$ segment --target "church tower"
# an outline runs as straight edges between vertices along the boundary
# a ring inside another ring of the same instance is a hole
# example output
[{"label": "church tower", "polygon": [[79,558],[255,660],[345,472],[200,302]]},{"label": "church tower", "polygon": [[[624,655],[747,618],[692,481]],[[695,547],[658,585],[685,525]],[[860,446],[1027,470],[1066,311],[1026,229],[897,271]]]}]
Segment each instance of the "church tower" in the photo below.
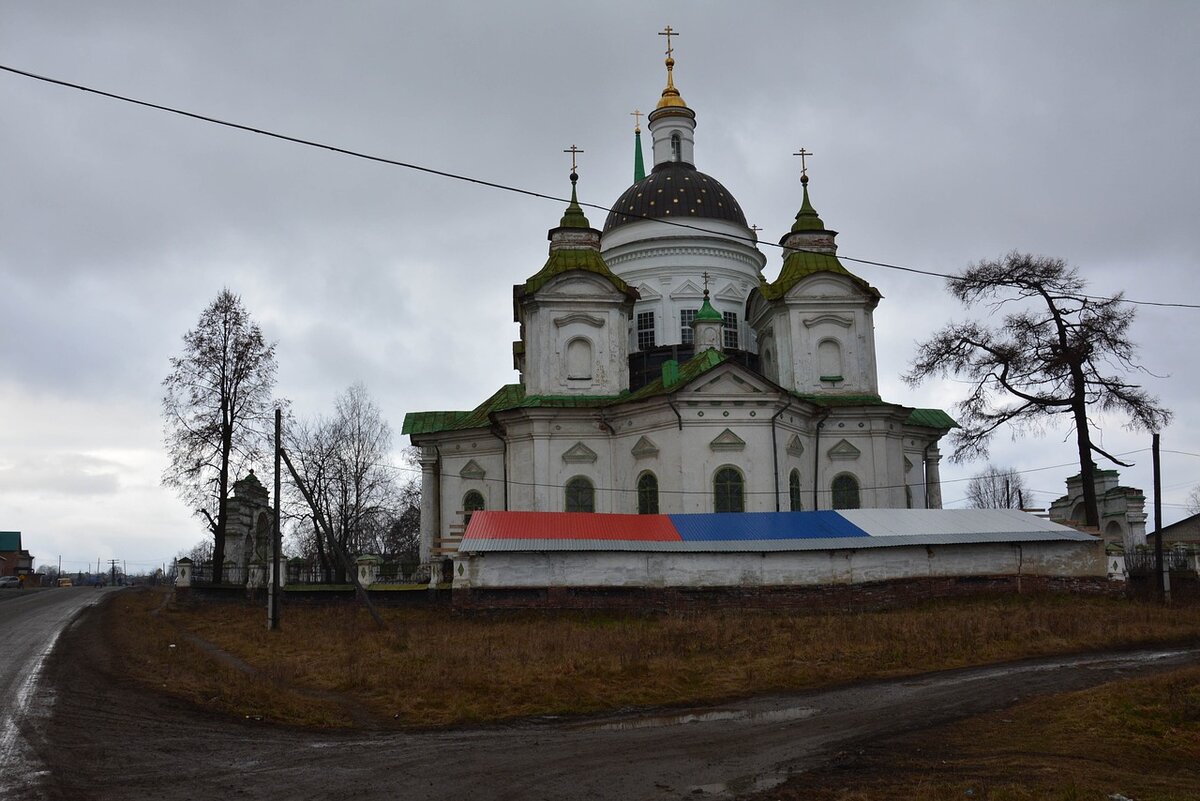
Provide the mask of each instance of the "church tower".
[{"label": "church tower", "polygon": [[[748,303],[748,314],[759,341],[760,369],[766,377],[784,387],[802,394],[878,395],[873,312],[881,297],[877,289],[845,268],[837,258],[836,232],[827,228],[810,202],[806,166],[802,166],[803,201],[790,232],[780,240],[784,251],[784,266],[774,282],[763,281]],[[801,158],[811,154],[801,149]]]},{"label": "church tower", "polygon": [[[678,34],[669,27],[660,34],[667,37],[666,84],[654,109],[648,116],[653,166],[649,174],[642,178],[635,162],[635,181],[613,205],[604,226],[602,251],[613,272],[639,291],[640,298],[634,309],[629,346],[636,359],[648,366],[650,375],[657,374],[657,360],[687,358],[694,349],[692,322],[703,303],[702,275],[708,272],[712,288],[710,305],[723,321],[722,341],[727,350],[744,352],[751,358],[756,349],[753,332],[744,319],[745,302],[751,290],[759,285],[766,258],[755,246],[755,237],[736,198],[720,182],[696,168],[695,141],[696,113],[684,100],[674,82],[675,61],[670,38]],[[640,156],[640,129],[635,129],[635,161]],[[642,384],[635,375],[634,387]]]},{"label": "church tower", "polygon": [[[600,253],[600,232],[592,228],[577,200],[576,187],[578,176],[572,163],[571,199],[558,227],[549,230],[549,256],[542,269],[522,284],[514,285],[514,319],[520,324],[521,340],[514,343],[514,367],[519,371],[526,396],[599,395],[614,396],[628,389],[628,331],[631,310],[638,294],[611,272]],[[572,159],[579,151],[571,146]]]}]

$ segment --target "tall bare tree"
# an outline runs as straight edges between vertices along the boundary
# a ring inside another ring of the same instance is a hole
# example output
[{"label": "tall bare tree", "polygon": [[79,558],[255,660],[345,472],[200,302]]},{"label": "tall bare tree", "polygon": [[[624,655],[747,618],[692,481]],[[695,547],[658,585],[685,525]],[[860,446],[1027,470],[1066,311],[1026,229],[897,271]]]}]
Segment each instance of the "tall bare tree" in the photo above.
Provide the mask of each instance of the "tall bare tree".
[{"label": "tall bare tree", "polygon": [[171,371],[163,383],[164,439],[170,462],[162,477],[163,484],[174,488],[195,514],[204,518],[213,538],[213,581],[220,582],[223,577],[228,495],[233,475],[257,461],[270,429],[276,368],[274,343],[268,343],[236,294],[226,288],[202,311],[197,326],[185,334],[183,355],[171,359]]},{"label": "tall bare tree", "polygon": [[989,463],[984,470],[971,478],[967,486],[967,497],[972,507],[981,509],[996,508],[1021,508],[1026,490],[1023,477],[1012,467],[996,467]]},{"label": "tall bare tree", "polygon": [[1099,526],[1094,480],[1093,453],[1124,465],[1092,442],[1090,412],[1110,412],[1125,416],[1129,428],[1156,431],[1168,423],[1172,414],[1126,375],[1143,369],[1134,361],[1135,347],[1127,335],[1135,313],[1120,293],[1107,298],[1087,295],[1085,282],[1062,260],[1013,252],[1000,260],[979,262],[948,282],[949,291],[968,308],[983,303],[992,317],[1005,313],[993,326],[973,321],[949,324],[920,345],[905,381],[915,385],[933,376],[964,376],[972,386],[969,396],[956,405],[960,427],[951,433],[955,462],[986,455],[991,435],[1006,423],[1018,431],[1039,431],[1065,417],[1074,429],[1082,481],[1087,526]]},{"label": "tall bare tree", "polygon": [[392,431],[363,385],[357,382],[336,399],[334,416],[292,425],[289,437],[288,453],[296,474],[294,480],[304,499],[318,536],[315,543],[319,559],[327,573],[332,572],[337,580],[344,582],[348,555],[379,549],[402,506],[402,495],[388,461],[391,453]]}]

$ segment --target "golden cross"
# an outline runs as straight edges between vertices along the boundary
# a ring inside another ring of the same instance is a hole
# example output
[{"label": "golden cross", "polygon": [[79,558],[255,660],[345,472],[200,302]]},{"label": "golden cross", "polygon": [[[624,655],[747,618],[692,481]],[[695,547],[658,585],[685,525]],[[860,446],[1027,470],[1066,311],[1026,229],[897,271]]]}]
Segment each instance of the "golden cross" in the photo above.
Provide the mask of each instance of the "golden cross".
[{"label": "golden cross", "polygon": [[792,155],[801,157],[802,161],[802,177],[806,177],[806,157],[814,154],[802,147],[799,151]]},{"label": "golden cross", "polygon": [[640,116],[643,116],[643,113],[639,110],[635,109],[635,111],[630,113],[631,116],[635,116],[635,132],[640,132]]},{"label": "golden cross", "polygon": [[577,148],[574,144],[568,149],[564,149],[563,153],[571,153],[572,157],[572,173],[576,173],[577,171],[576,155],[585,151]]},{"label": "golden cross", "polygon": [[679,35],[679,32],[673,30],[670,25],[666,25],[664,30],[658,33],[658,35],[663,35],[667,37],[667,47],[666,54],[668,58],[672,57],[673,51],[671,43],[671,37]]}]

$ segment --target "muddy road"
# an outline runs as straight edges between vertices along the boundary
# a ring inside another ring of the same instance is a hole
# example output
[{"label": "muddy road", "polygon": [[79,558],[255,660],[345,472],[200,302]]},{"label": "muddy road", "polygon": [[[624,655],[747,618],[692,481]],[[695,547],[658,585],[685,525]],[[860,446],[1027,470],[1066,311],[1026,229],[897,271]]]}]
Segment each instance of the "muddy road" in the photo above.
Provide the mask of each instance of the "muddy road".
[{"label": "muddy road", "polygon": [[703,709],[661,711],[575,720],[543,720],[465,730],[316,732],[217,718],[145,691],[122,677],[104,643],[103,609],[88,610],[63,635],[46,668],[45,681],[56,693],[51,712],[27,726],[27,739],[46,769],[16,797],[60,799],[343,799],[615,799],[732,798],[779,784],[790,774],[822,765],[838,751],[935,726],[1037,695],[1078,689],[1117,679],[1200,662],[1200,648],[1180,648],[1038,660],[862,684],[829,690],[765,697]]}]

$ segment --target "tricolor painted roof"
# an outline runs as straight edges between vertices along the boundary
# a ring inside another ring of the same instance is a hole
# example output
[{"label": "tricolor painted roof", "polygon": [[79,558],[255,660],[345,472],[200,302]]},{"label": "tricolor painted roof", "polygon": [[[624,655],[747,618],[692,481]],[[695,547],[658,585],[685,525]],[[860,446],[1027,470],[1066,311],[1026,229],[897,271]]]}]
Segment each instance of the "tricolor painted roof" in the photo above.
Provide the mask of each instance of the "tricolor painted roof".
[{"label": "tricolor painted roof", "polygon": [[1095,537],[1020,511],[998,509],[984,510],[864,509],[832,511],[653,515],[486,511],[474,512],[459,547],[459,553],[539,551],[753,552],[873,548],[920,545],[1063,541],[1097,541]]}]

